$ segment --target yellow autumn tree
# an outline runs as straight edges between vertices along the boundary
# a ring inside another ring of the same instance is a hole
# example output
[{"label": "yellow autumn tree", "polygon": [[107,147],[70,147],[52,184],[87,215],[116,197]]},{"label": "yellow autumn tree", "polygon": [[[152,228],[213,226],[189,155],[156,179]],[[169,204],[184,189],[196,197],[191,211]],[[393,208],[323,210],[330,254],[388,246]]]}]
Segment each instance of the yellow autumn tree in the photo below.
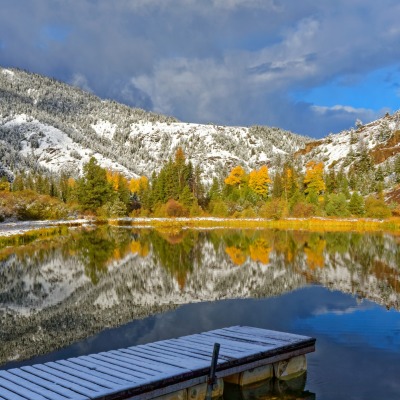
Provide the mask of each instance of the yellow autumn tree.
[{"label": "yellow autumn tree", "polygon": [[249,246],[250,256],[251,259],[256,262],[259,262],[266,265],[269,263],[269,255],[272,248],[266,240],[262,238],[258,239],[254,242],[254,243]]},{"label": "yellow autumn tree", "polygon": [[320,195],[326,188],[324,180],[324,165],[322,161],[317,163],[313,159],[306,164],[306,173],[304,178],[305,190],[306,194],[314,193]]},{"label": "yellow autumn tree", "polygon": [[76,182],[74,178],[70,177],[67,182],[69,188],[75,188],[76,184]]},{"label": "yellow autumn tree", "polygon": [[131,193],[137,193],[146,190],[148,187],[148,178],[145,176],[141,176],[141,177],[136,179],[134,178],[131,179],[129,183],[129,188]]},{"label": "yellow autumn tree", "polygon": [[235,265],[242,265],[246,260],[246,256],[240,248],[233,246],[229,246],[225,248],[225,252],[227,253],[231,260]]},{"label": "yellow autumn tree", "polygon": [[307,244],[308,245],[304,248],[304,252],[307,258],[307,263],[310,269],[314,270],[317,268],[323,268],[325,264],[325,255],[326,241],[321,238],[312,238]]},{"label": "yellow autumn tree", "polygon": [[298,189],[298,185],[295,172],[293,168],[287,165],[284,169],[282,177],[283,179],[283,187],[286,200],[287,199]]},{"label": "yellow autumn tree", "polygon": [[249,175],[249,188],[262,197],[265,198],[267,197],[269,188],[268,189],[268,184],[272,182],[269,176],[267,165],[263,165],[260,169],[256,170],[252,170]]},{"label": "yellow autumn tree", "polygon": [[120,174],[116,171],[115,171],[108,169],[106,172],[107,183],[111,183],[111,184],[114,190],[118,190],[119,180],[119,176]]},{"label": "yellow autumn tree", "polygon": [[225,184],[232,186],[240,186],[245,181],[246,175],[246,174],[244,170],[241,166],[235,166],[231,171],[229,175],[225,180]]}]

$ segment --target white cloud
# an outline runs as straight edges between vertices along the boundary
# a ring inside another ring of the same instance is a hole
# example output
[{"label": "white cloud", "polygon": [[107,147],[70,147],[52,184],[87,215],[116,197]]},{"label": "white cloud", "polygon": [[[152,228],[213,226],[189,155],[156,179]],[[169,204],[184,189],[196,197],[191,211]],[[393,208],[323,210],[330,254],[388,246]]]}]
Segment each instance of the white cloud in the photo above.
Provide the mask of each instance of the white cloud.
[{"label": "white cloud", "polygon": [[343,111],[343,112],[355,114],[366,113],[371,113],[374,111],[373,110],[362,108],[356,108],[351,106],[339,105],[335,105],[330,107],[313,105],[311,108],[314,111],[320,114],[325,114],[332,111],[335,112],[339,111],[339,112]]},{"label": "white cloud", "polygon": [[[290,93],[323,85],[339,77],[362,76],[375,69],[398,63],[400,59],[398,19],[400,4],[397,0],[387,0],[385,7],[371,0],[362,0],[327,2],[278,0],[127,0],[94,2],[90,0],[83,0],[76,3],[57,1],[57,7],[51,7],[51,0],[38,0],[33,3],[28,0],[3,0],[0,17],[1,59],[5,66],[16,66],[65,80],[101,96],[114,98],[176,116],[187,121],[194,121],[243,124],[273,124],[302,133],[320,136],[350,126],[357,117],[367,121],[379,111],[353,108],[351,104],[332,108],[319,104],[297,103],[291,100]],[[65,40],[51,41],[45,50],[37,47],[44,26],[64,26],[69,31]]]},{"label": "white cloud", "polygon": [[79,73],[74,73],[69,83],[72,85],[80,88],[91,93],[93,93],[93,89],[90,86],[87,79],[83,74]]}]

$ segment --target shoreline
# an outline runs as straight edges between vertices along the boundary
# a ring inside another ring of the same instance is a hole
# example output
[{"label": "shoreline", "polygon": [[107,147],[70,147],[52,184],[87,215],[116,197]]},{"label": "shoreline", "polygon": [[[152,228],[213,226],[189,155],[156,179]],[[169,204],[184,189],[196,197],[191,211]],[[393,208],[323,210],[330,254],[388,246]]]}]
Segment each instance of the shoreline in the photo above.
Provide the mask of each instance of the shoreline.
[{"label": "shoreline", "polygon": [[208,217],[186,218],[140,218],[125,217],[113,219],[81,218],[70,220],[17,221],[0,223],[0,238],[9,238],[41,230],[45,230],[63,226],[68,227],[90,227],[107,224],[113,226],[139,228],[151,228],[167,230],[204,229],[274,229],[329,232],[334,231],[377,232],[400,232],[400,218],[379,219],[357,218],[331,218],[323,217],[301,218],[289,218],[277,220],[258,218],[228,218]]}]

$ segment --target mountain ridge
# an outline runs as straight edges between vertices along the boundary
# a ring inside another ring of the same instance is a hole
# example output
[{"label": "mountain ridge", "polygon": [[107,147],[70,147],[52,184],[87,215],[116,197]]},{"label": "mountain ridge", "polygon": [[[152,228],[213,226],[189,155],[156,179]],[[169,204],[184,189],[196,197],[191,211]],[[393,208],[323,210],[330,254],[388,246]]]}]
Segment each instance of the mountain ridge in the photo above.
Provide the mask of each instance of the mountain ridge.
[{"label": "mountain ridge", "polygon": [[160,160],[165,161],[172,157],[177,147],[182,147],[194,164],[201,164],[203,168],[203,176],[206,180],[226,173],[229,167],[238,164],[250,169],[266,163],[274,164],[276,160],[300,148],[310,139],[278,128],[262,127],[231,127],[180,122],[174,118],[125,106],[109,100],[103,100],[91,94],[53,79],[15,69],[0,68],[0,139],[3,146],[10,146],[26,159],[30,166],[36,165],[56,171],[59,165],[70,165],[70,169],[81,171],[83,162],[88,160],[93,154],[102,166],[123,172],[126,176],[150,175],[153,170],[160,170]]},{"label": "mountain ridge", "polygon": [[177,148],[181,147],[193,164],[201,166],[203,182],[210,186],[213,178],[223,179],[235,165],[240,165],[247,171],[266,165],[270,168],[272,175],[286,162],[294,162],[299,170],[304,171],[308,161],[324,162],[325,174],[345,172],[349,176],[360,176],[360,164],[364,169],[359,187],[365,196],[375,190],[368,183],[375,180],[383,182],[386,191],[397,190],[400,160],[400,111],[364,125],[358,121],[356,127],[316,140],[277,128],[264,126],[238,127],[198,124],[178,121],[176,118],[123,105],[111,100],[103,100],[92,94],[54,79],[16,69],[0,68],[0,174],[12,180],[13,174],[22,170],[33,170],[54,173],[67,169],[70,176],[79,176],[83,166],[93,155],[102,167],[120,172],[128,178],[146,175],[149,179],[153,171],[158,172],[166,161],[173,157]]}]

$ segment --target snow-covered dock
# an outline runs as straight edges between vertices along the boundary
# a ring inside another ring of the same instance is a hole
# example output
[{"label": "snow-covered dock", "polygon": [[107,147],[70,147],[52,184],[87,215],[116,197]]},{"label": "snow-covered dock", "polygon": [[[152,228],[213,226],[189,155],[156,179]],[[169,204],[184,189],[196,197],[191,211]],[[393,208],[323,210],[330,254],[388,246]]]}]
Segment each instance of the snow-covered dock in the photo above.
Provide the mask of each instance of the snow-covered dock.
[{"label": "snow-covered dock", "polygon": [[220,349],[215,372],[216,378],[233,377],[238,374],[272,365],[282,373],[281,362],[286,360],[295,359],[315,350],[315,339],[303,336],[251,327],[236,326],[132,347],[53,362],[0,371],[0,400],[69,400],[148,399],[200,385],[205,385],[209,374],[214,344],[219,343]]}]

